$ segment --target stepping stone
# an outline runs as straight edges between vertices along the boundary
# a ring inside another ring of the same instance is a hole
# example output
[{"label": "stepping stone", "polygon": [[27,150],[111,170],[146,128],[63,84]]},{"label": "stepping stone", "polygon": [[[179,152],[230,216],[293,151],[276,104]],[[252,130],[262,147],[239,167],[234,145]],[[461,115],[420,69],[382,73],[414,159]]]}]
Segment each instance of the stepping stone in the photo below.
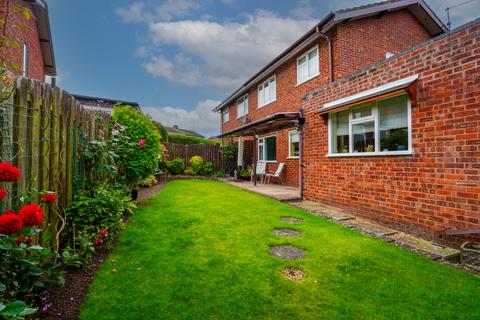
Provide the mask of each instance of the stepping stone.
[{"label": "stepping stone", "polygon": [[303,258],[305,254],[304,250],[295,247],[290,245],[285,245],[281,246],[277,246],[271,247],[269,251],[271,255],[282,259],[293,260]]},{"label": "stepping stone", "polygon": [[300,232],[295,230],[289,229],[275,229],[274,228],[273,233],[278,236],[289,237],[298,237],[302,234]]},{"label": "stepping stone", "polygon": [[301,270],[296,269],[287,267],[288,268],[283,269],[282,272],[283,275],[290,280],[294,281],[298,281],[303,280],[303,279],[305,276],[305,272],[304,272]]},{"label": "stepping stone", "polygon": [[292,217],[281,217],[281,219],[279,220],[293,224],[300,223],[304,221],[303,219]]}]

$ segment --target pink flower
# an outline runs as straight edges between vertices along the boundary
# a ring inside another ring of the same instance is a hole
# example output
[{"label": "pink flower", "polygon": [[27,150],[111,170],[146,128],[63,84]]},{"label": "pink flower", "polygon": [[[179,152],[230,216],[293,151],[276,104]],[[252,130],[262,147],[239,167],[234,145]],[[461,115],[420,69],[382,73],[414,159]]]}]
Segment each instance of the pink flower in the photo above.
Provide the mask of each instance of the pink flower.
[{"label": "pink flower", "polygon": [[119,129],[121,125],[117,122],[115,122],[114,125],[115,128],[118,129]]},{"label": "pink flower", "polygon": [[119,131],[117,130],[112,130],[112,132],[111,132],[113,136],[118,136],[119,135]]},{"label": "pink flower", "polygon": [[144,139],[140,139],[142,140],[139,140],[138,144],[142,149],[144,147],[146,143]]}]

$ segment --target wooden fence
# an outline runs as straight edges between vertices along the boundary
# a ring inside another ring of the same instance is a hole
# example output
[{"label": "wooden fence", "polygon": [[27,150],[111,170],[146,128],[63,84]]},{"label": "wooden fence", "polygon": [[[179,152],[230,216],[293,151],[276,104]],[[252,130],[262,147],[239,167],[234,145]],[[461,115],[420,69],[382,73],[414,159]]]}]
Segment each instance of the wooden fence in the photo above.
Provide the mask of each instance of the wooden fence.
[{"label": "wooden fence", "polygon": [[[223,170],[225,173],[233,175],[233,170],[235,170],[237,165],[237,153],[238,148],[235,148],[235,153],[233,159],[230,161],[223,160],[221,153],[221,145],[197,144],[192,144],[188,145],[184,144],[179,144],[167,143],[166,147],[168,151],[168,160],[172,160],[178,158],[183,159],[186,168],[189,167],[189,161],[194,155],[202,156],[205,162],[211,162],[214,166],[214,171],[218,171]],[[244,165],[247,166],[251,164],[253,152],[253,141],[245,141],[244,148]]]},{"label": "wooden fence", "polygon": [[106,113],[98,113],[82,109],[77,101],[67,92],[39,81],[22,78],[17,78],[15,91],[10,100],[2,103],[0,113],[0,161],[10,162],[20,169],[22,176],[19,181],[13,184],[4,183],[2,187],[8,187],[9,199],[3,203],[4,208],[18,208],[20,195],[26,190],[53,191],[58,195],[58,201],[55,214],[47,211],[47,221],[54,230],[58,222],[58,214],[71,202],[76,191],[83,185],[84,173],[82,154],[84,144],[98,136],[105,136],[110,122],[110,115]]}]

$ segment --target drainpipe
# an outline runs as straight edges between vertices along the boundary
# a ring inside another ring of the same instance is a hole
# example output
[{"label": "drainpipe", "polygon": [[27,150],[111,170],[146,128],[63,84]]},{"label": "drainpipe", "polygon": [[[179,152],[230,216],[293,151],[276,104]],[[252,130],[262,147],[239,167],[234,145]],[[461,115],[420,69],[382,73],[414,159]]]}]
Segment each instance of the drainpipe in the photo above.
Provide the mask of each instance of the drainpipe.
[{"label": "drainpipe", "polygon": [[330,37],[320,31],[319,27],[317,25],[316,30],[316,32],[326,40],[328,46],[329,54],[329,81],[332,82],[333,82],[333,64],[332,43]]},{"label": "drainpipe", "polygon": [[299,113],[298,117],[298,121],[299,143],[299,179],[300,197],[303,201],[304,186],[303,175],[303,128],[304,122],[303,113],[303,109],[299,109],[298,113]]},{"label": "drainpipe", "polygon": [[257,135],[255,131],[254,131],[253,135],[254,139],[253,148],[253,170],[254,186],[258,185],[257,184],[257,177],[256,173],[257,165],[256,159],[257,157],[256,153],[257,149]]}]

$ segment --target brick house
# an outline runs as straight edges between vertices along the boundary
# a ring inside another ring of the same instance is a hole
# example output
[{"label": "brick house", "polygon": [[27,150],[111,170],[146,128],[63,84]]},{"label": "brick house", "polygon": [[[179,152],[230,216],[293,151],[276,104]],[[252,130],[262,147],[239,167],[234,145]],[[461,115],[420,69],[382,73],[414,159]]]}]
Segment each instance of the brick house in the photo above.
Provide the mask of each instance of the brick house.
[{"label": "brick house", "polygon": [[75,94],[71,94],[80,104],[83,109],[89,110],[100,111],[108,113],[112,112],[115,105],[118,104],[124,105],[128,105],[136,109],[141,110],[140,106],[138,102],[128,101],[119,100],[115,99],[100,97],[90,96]]},{"label": "brick house", "polygon": [[298,186],[303,198],[343,207],[361,216],[429,238],[439,229],[480,228],[480,42],[480,20],[448,33],[441,22],[423,1],[398,0],[385,2],[333,12],[244,84],[215,109],[222,114],[222,136],[251,137],[256,143],[255,161],[266,161],[270,172],[280,163],[285,163],[284,179],[289,185]]},{"label": "brick house", "polygon": [[[48,7],[45,1],[41,0],[0,0],[0,17],[7,21],[4,32],[10,40],[16,41],[18,45],[16,48],[11,46],[7,47],[6,54],[9,62],[17,64],[20,68],[19,75],[33,79],[44,81],[46,75],[56,77],[56,68],[49,20]],[[22,17],[22,12],[16,8],[26,8],[33,14],[34,18],[26,20]],[[18,27],[25,24],[26,28]]]}]

